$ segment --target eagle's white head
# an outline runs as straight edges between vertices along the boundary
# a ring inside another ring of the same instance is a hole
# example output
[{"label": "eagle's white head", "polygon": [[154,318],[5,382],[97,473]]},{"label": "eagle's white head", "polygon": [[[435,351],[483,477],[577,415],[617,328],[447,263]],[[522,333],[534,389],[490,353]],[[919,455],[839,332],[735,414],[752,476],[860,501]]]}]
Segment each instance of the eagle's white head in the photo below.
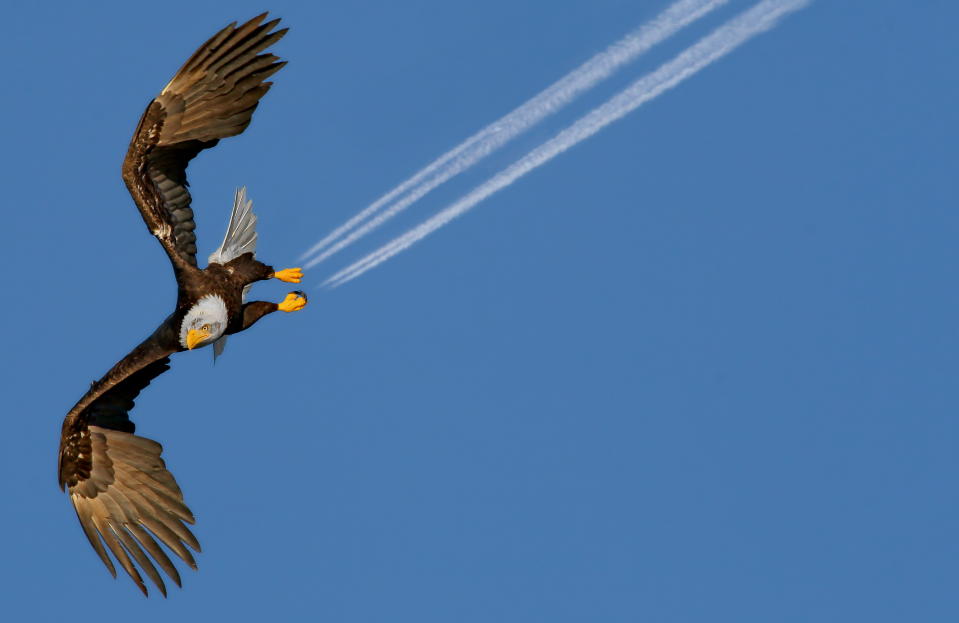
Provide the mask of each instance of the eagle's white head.
[{"label": "eagle's white head", "polygon": [[180,329],[179,341],[182,346],[190,350],[212,343],[222,336],[227,327],[228,319],[226,305],[222,298],[211,294],[203,297],[188,311],[183,320]]}]

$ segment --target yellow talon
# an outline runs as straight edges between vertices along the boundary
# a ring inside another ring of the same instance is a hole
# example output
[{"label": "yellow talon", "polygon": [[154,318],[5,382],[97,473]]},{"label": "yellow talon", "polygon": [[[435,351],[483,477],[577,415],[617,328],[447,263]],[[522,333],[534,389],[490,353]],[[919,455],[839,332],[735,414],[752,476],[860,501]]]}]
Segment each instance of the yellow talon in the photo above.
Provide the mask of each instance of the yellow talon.
[{"label": "yellow talon", "polygon": [[283,301],[278,304],[278,310],[285,312],[293,312],[303,309],[307,303],[307,297],[303,292],[297,291],[295,292],[290,292]]},{"label": "yellow talon", "polygon": [[303,272],[301,268],[298,267],[294,268],[289,268],[274,272],[274,278],[290,283],[300,283],[303,276]]}]

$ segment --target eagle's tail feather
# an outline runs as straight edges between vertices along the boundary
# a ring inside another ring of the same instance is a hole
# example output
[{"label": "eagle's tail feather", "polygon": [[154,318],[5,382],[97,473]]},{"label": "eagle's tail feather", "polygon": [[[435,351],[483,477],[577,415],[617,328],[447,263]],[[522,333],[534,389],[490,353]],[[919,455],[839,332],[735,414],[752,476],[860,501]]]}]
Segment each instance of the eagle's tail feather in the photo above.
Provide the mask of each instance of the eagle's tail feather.
[{"label": "eagle's tail feather", "polygon": [[222,243],[218,249],[208,257],[208,261],[223,264],[247,252],[255,253],[257,240],[256,226],[257,218],[252,209],[253,203],[247,197],[245,186],[236,191],[232,210],[228,226]]}]

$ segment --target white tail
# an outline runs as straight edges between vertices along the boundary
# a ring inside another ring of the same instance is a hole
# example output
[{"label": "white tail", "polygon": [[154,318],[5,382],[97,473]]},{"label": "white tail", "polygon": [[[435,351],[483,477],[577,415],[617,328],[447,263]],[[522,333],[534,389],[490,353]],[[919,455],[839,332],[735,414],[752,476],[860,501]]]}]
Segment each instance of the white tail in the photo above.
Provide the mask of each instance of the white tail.
[{"label": "white tail", "polygon": [[246,188],[242,187],[236,191],[230,219],[223,241],[219,248],[209,256],[208,262],[223,264],[247,252],[251,252],[255,254],[257,238],[257,234],[255,229],[257,218],[252,210],[253,202],[247,199]]}]

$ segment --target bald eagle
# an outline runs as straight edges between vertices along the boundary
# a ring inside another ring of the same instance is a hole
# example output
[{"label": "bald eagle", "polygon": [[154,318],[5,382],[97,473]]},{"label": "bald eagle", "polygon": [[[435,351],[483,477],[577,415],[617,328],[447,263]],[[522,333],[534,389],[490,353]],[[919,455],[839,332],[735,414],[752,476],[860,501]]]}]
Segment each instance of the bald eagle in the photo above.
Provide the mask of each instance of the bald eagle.
[{"label": "bald eagle", "polygon": [[215,146],[220,139],[240,134],[247,127],[258,104],[273,83],[264,81],[286,64],[264,50],[285,35],[286,29],[275,30],[279,19],[264,23],[265,13],[237,27],[235,21],[201,45],[148,106],[135,131],[122,166],[122,177],[150,232],[158,239],[170,261],[179,290],[175,309],[152,334],[96,381],[64,418],[59,449],[58,472],[60,488],[67,488],[84,534],[114,578],[117,574],[108,550],[145,595],[149,593],[137,567],[166,595],[166,588],[157,566],[179,586],[181,577],[160,542],[192,568],[197,568],[190,549],[199,552],[199,543],[187,526],[195,521],[172,474],[165,467],[160,443],[137,435],[129,414],[139,393],[156,377],[167,370],[171,354],[214,344],[215,352],[221,350],[226,336],[247,329],[264,316],[276,311],[295,312],[305,307],[306,297],[301,291],[290,292],[282,302],[245,301],[248,288],[256,281],[274,279],[299,284],[303,274],[299,267],[277,271],[255,258],[255,217],[244,189],[237,193],[225,239],[203,270],[197,267],[194,218],[186,178],[187,165],[200,151]]}]

